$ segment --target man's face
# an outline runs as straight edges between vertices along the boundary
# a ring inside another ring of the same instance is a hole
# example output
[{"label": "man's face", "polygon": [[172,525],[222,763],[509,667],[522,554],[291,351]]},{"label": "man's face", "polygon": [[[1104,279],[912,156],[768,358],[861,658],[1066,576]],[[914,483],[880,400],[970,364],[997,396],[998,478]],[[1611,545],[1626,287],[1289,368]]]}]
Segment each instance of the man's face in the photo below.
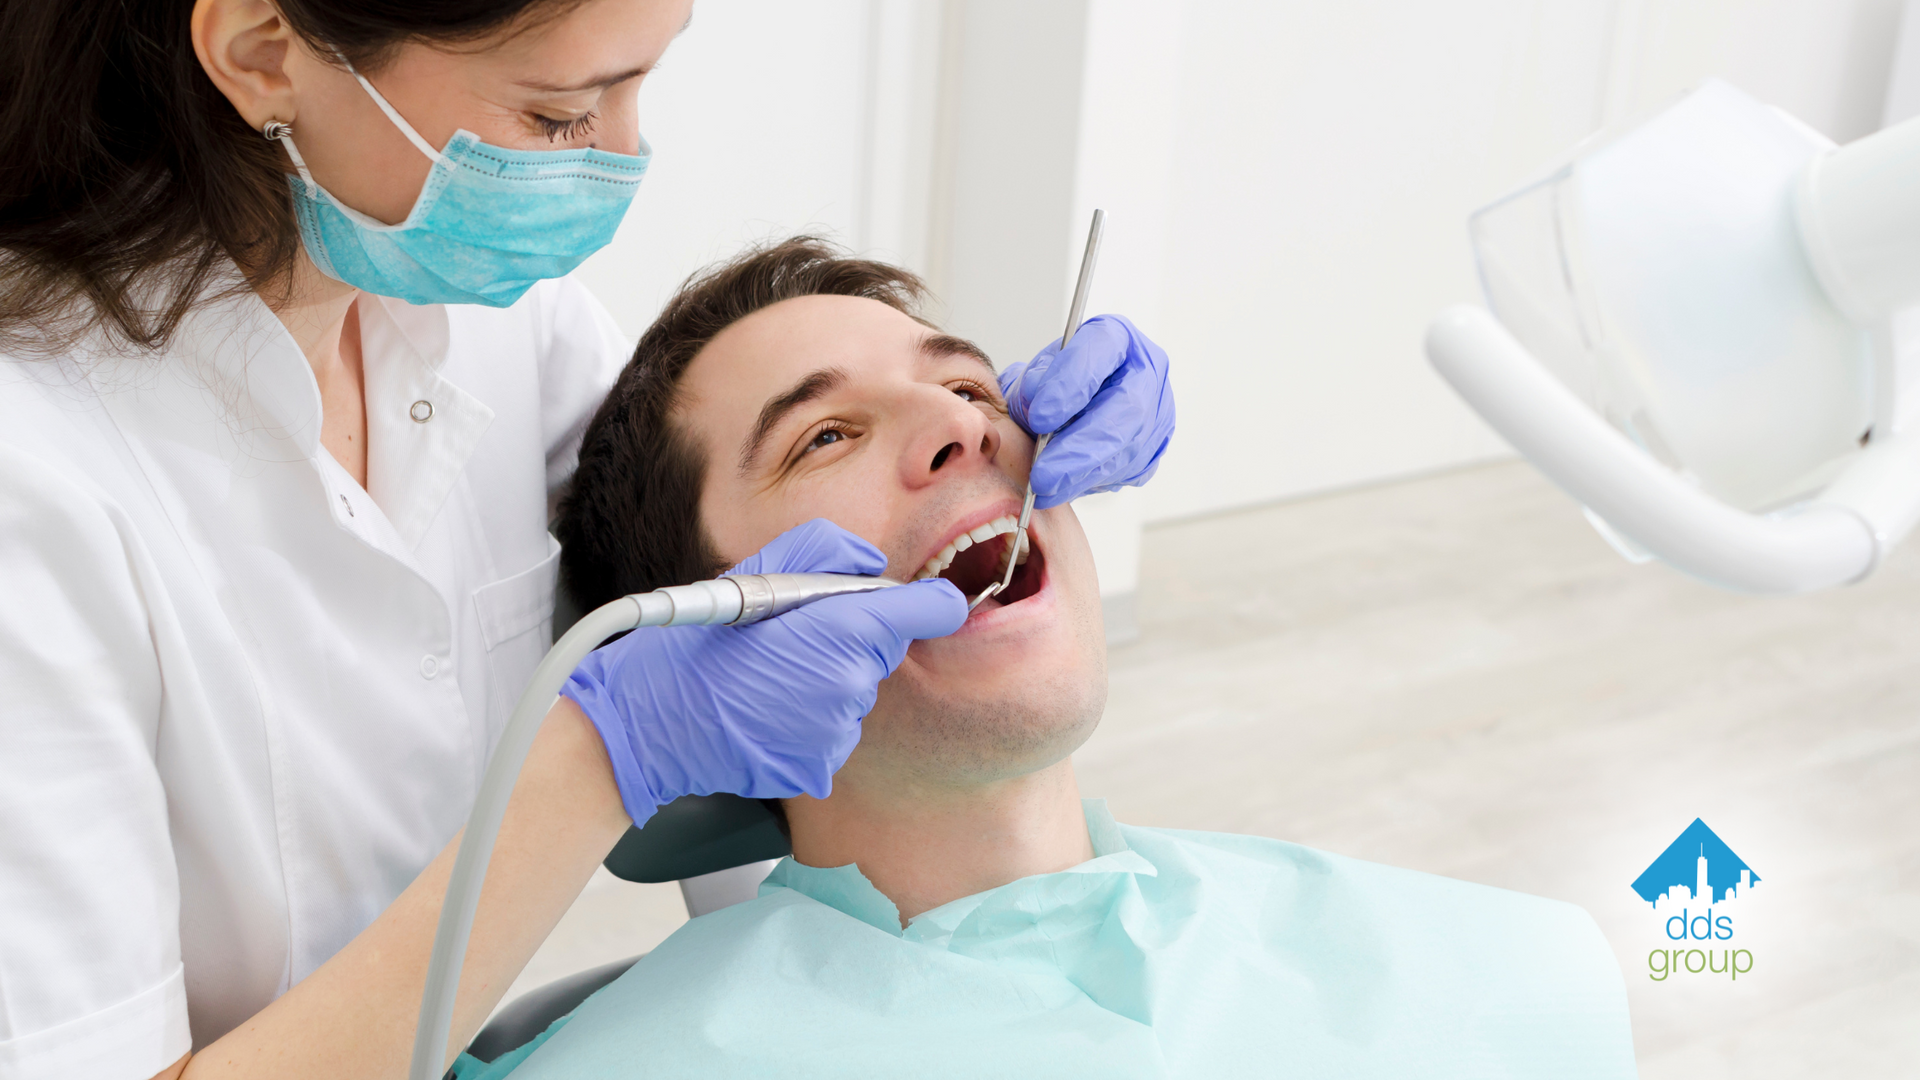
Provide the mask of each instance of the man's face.
[{"label": "man's face", "polygon": [[[1002,575],[1031,460],[1032,440],[1007,416],[991,367],[972,345],[941,335],[877,300],[842,296],[808,296],[774,304],[725,329],[700,352],[683,375],[674,420],[706,456],[700,514],[721,557],[735,563],[795,525],[823,517],[871,542],[887,555],[889,577],[908,581],[938,569],[970,598]],[[950,637],[916,642],[895,674],[883,683],[857,752],[872,764],[981,780],[1024,773],[1062,759],[1090,734],[1105,698],[1104,648],[1095,571],[1086,539],[1070,507],[1035,512],[1029,526],[1031,550],[1003,597],[988,600]]]}]

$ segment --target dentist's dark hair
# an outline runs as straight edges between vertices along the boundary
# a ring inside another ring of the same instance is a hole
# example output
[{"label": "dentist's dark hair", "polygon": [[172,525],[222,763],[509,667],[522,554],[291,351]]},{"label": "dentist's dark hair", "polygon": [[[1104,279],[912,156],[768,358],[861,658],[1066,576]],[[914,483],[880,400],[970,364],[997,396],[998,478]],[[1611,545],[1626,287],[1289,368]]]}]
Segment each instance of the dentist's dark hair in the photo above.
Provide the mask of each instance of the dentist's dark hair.
[{"label": "dentist's dark hair", "polygon": [[624,595],[710,578],[727,569],[698,516],[706,460],[673,419],[680,379],[701,350],[723,330],[759,310],[788,299],[812,295],[843,295],[875,299],[926,324],[919,311],[927,293],[921,280],[906,269],[853,257],[820,237],[803,236],[752,249],[688,278],[640,340],[632,357],[587,428],[570,489],[560,504],[554,532],[562,545],[561,582],[582,613]]},{"label": "dentist's dark hair", "polygon": [[[0,0],[0,351],[21,355],[55,355],[99,328],[110,346],[152,349],[163,347],[190,309],[209,297],[283,286],[300,243],[285,177],[290,168],[283,152],[248,126],[204,72],[191,41],[192,0]],[[274,0],[292,32],[320,51],[334,50],[363,71],[378,71],[404,43],[462,46],[525,29],[570,10],[582,0]],[[228,260],[240,268],[240,281],[232,280]]]}]

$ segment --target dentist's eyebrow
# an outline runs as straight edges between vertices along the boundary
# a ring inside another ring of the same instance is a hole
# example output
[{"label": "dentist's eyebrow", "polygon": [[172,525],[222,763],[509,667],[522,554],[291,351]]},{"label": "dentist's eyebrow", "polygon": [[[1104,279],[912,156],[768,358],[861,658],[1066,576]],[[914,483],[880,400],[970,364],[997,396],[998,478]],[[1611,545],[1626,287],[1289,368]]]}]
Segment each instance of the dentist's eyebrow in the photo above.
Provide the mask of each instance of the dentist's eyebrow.
[{"label": "dentist's eyebrow", "polygon": [[969,357],[978,361],[988,369],[989,374],[995,374],[993,364],[985,352],[972,342],[956,336],[945,334],[935,334],[922,339],[919,348],[926,359],[941,359],[956,355]]},{"label": "dentist's eyebrow", "polygon": [[[538,92],[562,94],[583,92],[589,90],[602,90],[634,78],[649,74],[655,64],[651,63],[615,74],[590,79],[584,82],[570,85],[551,84],[537,81],[519,81],[515,84]],[[676,37],[683,34],[691,25],[693,18],[691,11],[681,27],[676,33]]]},{"label": "dentist's eyebrow", "polygon": [[603,90],[615,85],[647,74],[652,69],[650,64],[616,73],[591,77],[581,82],[568,85],[555,84],[538,81],[517,81],[516,85],[538,92],[560,94],[578,93],[590,90]]},{"label": "dentist's eyebrow", "polygon": [[848,378],[847,373],[838,367],[814,371],[803,377],[786,391],[767,400],[749,434],[742,443],[739,464],[740,471],[744,474],[750,471],[766,440],[776,426],[793,410],[801,405],[818,398],[844,384]]}]

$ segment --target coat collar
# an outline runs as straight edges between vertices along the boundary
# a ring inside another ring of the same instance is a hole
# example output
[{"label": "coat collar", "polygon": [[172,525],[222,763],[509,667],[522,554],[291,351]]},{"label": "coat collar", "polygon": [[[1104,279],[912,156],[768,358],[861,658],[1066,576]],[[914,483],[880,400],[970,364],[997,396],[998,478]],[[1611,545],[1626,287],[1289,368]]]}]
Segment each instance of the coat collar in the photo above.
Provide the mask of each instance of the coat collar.
[{"label": "coat collar", "polygon": [[[451,335],[448,311],[444,305],[415,306],[362,293],[359,301],[369,451],[367,493],[390,525],[395,548],[411,552],[432,523],[494,417],[494,410],[440,374],[448,358]],[[321,444],[322,402],[311,366],[290,333],[257,294],[246,291],[200,303],[182,322],[165,362],[190,365],[196,378],[230,415],[244,455],[270,460],[316,459],[327,453]]]}]

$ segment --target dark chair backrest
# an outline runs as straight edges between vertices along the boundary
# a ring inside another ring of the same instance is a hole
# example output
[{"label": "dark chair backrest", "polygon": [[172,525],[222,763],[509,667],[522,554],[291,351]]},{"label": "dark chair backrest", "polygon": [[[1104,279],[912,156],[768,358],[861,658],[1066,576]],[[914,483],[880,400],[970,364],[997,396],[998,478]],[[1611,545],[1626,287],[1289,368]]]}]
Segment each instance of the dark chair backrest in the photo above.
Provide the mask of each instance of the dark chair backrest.
[{"label": "dark chair backrest", "polygon": [[760,801],[727,794],[687,796],[661,807],[643,828],[630,828],[604,861],[608,871],[627,881],[651,883],[678,881],[791,854],[791,844],[771,811]]},{"label": "dark chair backrest", "polygon": [[639,958],[634,957],[584,971],[547,984],[516,999],[487,1022],[465,1051],[483,1062],[491,1062],[537,1037],[562,1016],[572,1011],[593,994],[623,975]]}]

